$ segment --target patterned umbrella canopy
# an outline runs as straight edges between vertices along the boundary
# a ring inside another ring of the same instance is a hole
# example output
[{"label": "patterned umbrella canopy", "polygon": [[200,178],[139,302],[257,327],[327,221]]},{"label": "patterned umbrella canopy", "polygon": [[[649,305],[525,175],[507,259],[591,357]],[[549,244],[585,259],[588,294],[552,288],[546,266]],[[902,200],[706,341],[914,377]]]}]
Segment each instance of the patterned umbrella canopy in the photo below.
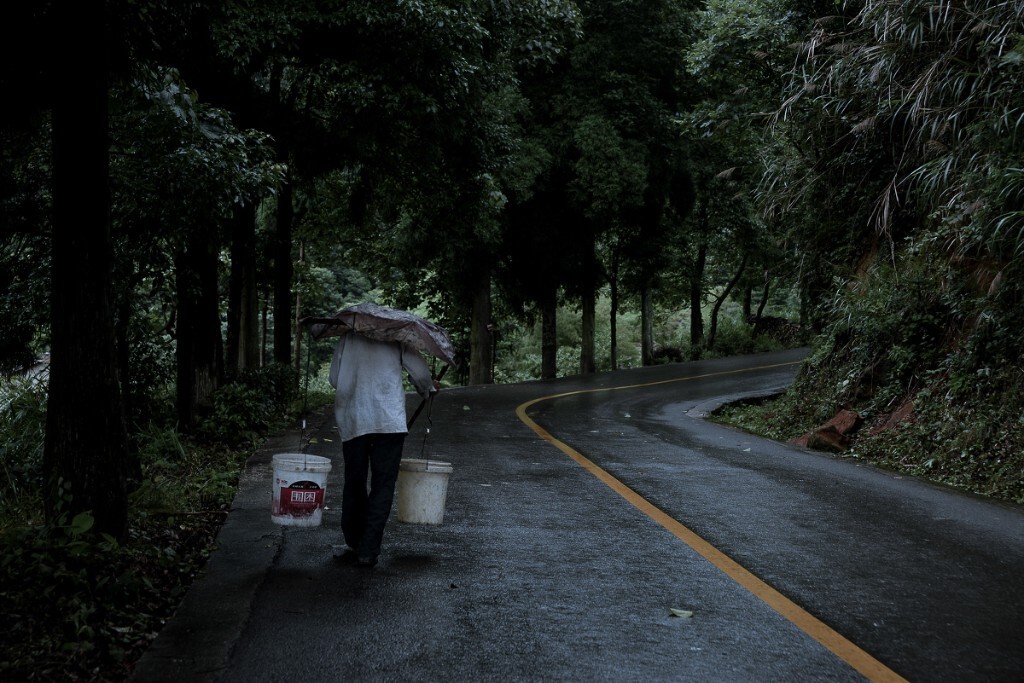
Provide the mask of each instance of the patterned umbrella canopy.
[{"label": "patterned umbrella canopy", "polygon": [[389,342],[397,341],[422,352],[434,356],[451,365],[456,365],[455,351],[448,332],[439,326],[409,312],[372,303],[362,303],[345,308],[329,318],[307,318],[305,322],[310,323],[310,332],[314,339],[343,335],[349,332],[355,332],[374,340]]}]

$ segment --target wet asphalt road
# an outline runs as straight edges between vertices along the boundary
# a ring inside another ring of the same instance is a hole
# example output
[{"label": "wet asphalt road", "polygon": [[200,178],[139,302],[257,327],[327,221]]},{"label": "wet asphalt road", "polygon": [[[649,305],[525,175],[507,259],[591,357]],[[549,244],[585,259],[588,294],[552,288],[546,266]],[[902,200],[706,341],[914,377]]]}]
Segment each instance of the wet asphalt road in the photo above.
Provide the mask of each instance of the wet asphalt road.
[{"label": "wet asphalt road", "polygon": [[[329,413],[317,418],[305,451],[333,458],[323,525],[316,528],[281,527],[270,522],[271,455],[302,449],[301,434],[271,440],[251,461],[209,567],[136,669],[135,681],[860,681],[1017,681],[1024,669],[1024,510],[978,499],[823,454],[755,438],[702,420],[702,415],[731,398],[775,392],[791,382],[800,353],[787,352],[506,386],[483,386],[444,390],[414,426],[404,456],[452,463],[443,525],[436,526],[389,521],[380,563],[373,571],[352,567],[334,557],[340,536],[341,451]],[[527,421],[562,444],[543,439]]]}]

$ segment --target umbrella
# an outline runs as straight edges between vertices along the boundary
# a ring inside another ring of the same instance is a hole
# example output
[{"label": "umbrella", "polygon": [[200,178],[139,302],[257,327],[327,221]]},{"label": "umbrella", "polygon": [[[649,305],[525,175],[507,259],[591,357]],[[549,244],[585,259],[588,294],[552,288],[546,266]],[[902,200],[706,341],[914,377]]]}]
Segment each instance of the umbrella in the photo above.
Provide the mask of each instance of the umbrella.
[{"label": "umbrella", "polygon": [[456,365],[455,351],[447,331],[433,323],[409,312],[372,303],[362,303],[345,308],[329,318],[307,318],[303,321],[310,325],[310,333],[314,339],[343,335],[349,332],[355,332],[374,340],[388,342],[396,341],[441,360],[450,365]]}]

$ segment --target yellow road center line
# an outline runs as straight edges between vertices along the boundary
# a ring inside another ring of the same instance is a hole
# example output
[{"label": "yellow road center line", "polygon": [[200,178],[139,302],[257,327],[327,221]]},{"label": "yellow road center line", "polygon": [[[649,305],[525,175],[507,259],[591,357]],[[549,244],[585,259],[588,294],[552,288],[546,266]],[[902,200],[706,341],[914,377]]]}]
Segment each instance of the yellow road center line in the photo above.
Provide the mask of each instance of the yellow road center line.
[{"label": "yellow road center line", "polygon": [[608,472],[565,443],[556,438],[527,415],[527,410],[537,403],[573,395],[645,387],[793,365],[798,362],[789,362],[740,370],[726,371],[640,384],[573,391],[534,399],[518,406],[515,412],[521,420],[543,439],[552,444],[653,520],[684,542],[741,586],[746,589],[868,679],[877,682],[907,681],[830,627],[793,602],[688,528],[651,503]]}]

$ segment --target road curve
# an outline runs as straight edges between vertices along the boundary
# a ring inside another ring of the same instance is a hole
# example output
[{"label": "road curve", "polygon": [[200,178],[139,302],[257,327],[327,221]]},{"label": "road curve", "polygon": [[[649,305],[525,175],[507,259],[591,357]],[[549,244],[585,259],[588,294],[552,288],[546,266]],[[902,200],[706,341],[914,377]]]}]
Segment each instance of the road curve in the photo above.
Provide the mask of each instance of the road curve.
[{"label": "road curve", "polygon": [[[296,434],[272,441],[251,460],[210,567],[137,667],[135,681],[276,681],[296,678],[347,681],[551,680],[610,681],[882,681],[1011,681],[1024,669],[1024,515],[1019,507],[996,504],[846,460],[757,438],[700,419],[713,407],[741,396],[776,392],[792,381],[801,353],[785,352],[522,384],[445,390],[419,419],[406,443],[406,456],[452,463],[444,521],[440,526],[389,521],[381,563],[373,571],[359,570],[332,557],[340,540],[340,447],[326,412],[307,443]],[[270,522],[270,455],[299,449],[333,458],[324,523],[316,528],[279,527]]]}]

